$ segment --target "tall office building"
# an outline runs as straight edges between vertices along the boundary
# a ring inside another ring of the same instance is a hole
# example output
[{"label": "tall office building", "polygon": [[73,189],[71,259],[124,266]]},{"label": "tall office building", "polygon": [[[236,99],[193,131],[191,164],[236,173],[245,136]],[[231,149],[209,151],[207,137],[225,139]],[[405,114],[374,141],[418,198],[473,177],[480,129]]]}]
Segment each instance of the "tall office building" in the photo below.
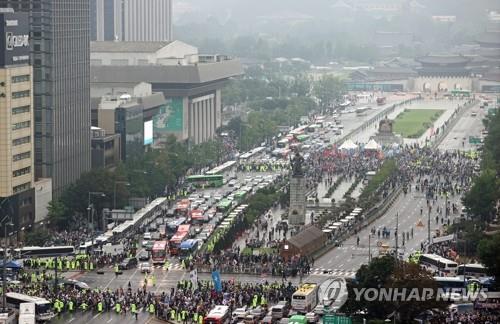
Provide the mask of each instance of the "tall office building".
[{"label": "tall office building", "polygon": [[34,222],[34,171],[33,162],[34,158],[33,149],[33,103],[32,80],[32,68],[30,64],[30,45],[28,19],[27,13],[15,13],[11,10],[2,8],[0,12],[0,213],[1,217],[10,216],[15,226],[15,231]]},{"label": "tall office building", "polygon": [[172,26],[172,0],[91,0],[91,39],[99,41],[111,40],[130,41],[169,41],[173,39]]},{"label": "tall office building", "polygon": [[78,179],[83,172],[90,170],[91,166],[90,141],[90,74],[89,47],[90,43],[89,0],[0,0],[0,7],[11,7],[15,12],[29,12],[29,23],[31,39],[31,57],[33,68],[35,135],[35,178],[52,178],[53,193],[59,196],[64,187]]}]

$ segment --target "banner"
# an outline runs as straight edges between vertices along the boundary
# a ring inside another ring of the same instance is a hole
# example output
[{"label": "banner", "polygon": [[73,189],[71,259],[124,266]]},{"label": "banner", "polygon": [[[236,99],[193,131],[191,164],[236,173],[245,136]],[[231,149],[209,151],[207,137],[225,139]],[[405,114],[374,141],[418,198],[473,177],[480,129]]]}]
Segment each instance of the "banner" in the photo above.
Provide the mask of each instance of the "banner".
[{"label": "banner", "polygon": [[219,271],[213,271],[212,273],[212,277],[214,284],[215,289],[217,292],[221,292],[222,290],[222,285]]},{"label": "banner", "polygon": [[195,269],[190,272],[190,280],[192,284],[192,286],[194,290],[198,289],[198,279],[197,270]]}]

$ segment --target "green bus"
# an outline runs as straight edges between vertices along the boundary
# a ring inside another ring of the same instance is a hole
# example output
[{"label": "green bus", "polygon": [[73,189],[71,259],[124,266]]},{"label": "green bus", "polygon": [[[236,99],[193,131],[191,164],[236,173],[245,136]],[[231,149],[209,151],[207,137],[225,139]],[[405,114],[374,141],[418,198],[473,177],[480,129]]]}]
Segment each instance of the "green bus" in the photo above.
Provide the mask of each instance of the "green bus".
[{"label": "green bus", "polygon": [[217,206],[217,210],[221,212],[225,212],[229,211],[232,205],[232,201],[228,199],[224,199],[220,201]]},{"label": "green bus", "polygon": [[217,174],[213,174],[215,175],[197,175],[189,176],[187,179],[188,183],[190,183],[197,187],[219,187],[223,186],[223,175]]},{"label": "green bus", "polygon": [[452,96],[456,96],[469,97],[471,96],[471,91],[467,90],[463,90],[455,89],[451,91]]},{"label": "green bus", "polygon": [[245,191],[239,191],[235,193],[234,196],[237,201],[241,202],[246,198],[247,194],[247,192]]}]

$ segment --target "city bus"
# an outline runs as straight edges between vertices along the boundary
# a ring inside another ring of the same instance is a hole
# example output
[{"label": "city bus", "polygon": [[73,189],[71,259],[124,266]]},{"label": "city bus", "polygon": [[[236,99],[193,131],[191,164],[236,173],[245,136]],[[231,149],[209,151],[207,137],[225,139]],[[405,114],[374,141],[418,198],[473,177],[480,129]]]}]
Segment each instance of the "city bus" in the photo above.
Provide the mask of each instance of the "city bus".
[{"label": "city bus", "polygon": [[245,191],[239,190],[241,191],[237,191],[234,195],[235,199],[239,202],[241,202],[246,198],[247,194],[247,192]]},{"label": "city bus", "polygon": [[187,257],[191,255],[194,255],[198,249],[199,243],[199,241],[195,239],[190,239],[183,241],[180,245],[180,249],[179,256],[183,258]]},{"label": "city bus", "polygon": [[317,302],[317,290],[318,286],[314,283],[305,283],[300,285],[298,289],[292,296],[292,300],[291,305],[292,309],[297,310],[295,311],[306,313],[311,311],[316,306]]},{"label": "city bus", "polygon": [[178,232],[174,235],[173,235],[169,242],[169,251],[170,255],[174,256],[179,254],[179,251],[181,243],[188,238],[188,233],[186,232]]},{"label": "city bus", "polygon": [[191,211],[191,224],[196,225],[198,225],[206,222],[207,221],[208,221],[207,217],[205,216],[203,211],[198,209],[196,209]]},{"label": "city bus", "polygon": [[218,305],[213,308],[203,320],[203,324],[230,324],[231,322],[231,317],[230,310],[229,306],[226,306]]},{"label": "city bus", "polygon": [[481,264],[464,264],[466,265],[461,264],[463,265],[458,265],[457,270],[457,274],[460,275],[471,276],[479,278],[480,277],[487,277],[488,275],[488,269],[484,266]]},{"label": "city bus", "polygon": [[232,204],[231,200],[227,199],[224,199],[220,201],[217,206],[217,210],[224,213],[230,210]]},{"label": "city bus", "polygon": [[444,274],[452,276],[456,274],[458,264],[455,262],[447,259],[435,254],[422,254],[419,259],[419,264],[427,270]]},{"label": "city bus", "polygon": [[176,204],[175,213],[176,215],[180,216],[187,217],[189,213],[191,203],[189,199],[182,199]]},{"label": "city bus", "polygon": [[212,174],[210,175],[196,175],[190,176],[187,178],[187,182],[190,183],[196,187],[219,187],[223,186],[223,175],[221,174]]},{"label": "city bus", "polygon": [[303,134],[301,135],[297,135],[296,138],[299,142],[303,142],[307,140],[308,138],[309,140],[309,135]]},{"label": "city bus", "polygon": [[277,147],[280,148],[287,148],[289,144],[289,140],[288,138],[284,138],[280,140],[279,140],[277,144]]},{"label": "city bus", "polygon": [[24,294],[12,292],[8,292],[6,295],[6,302],[9,307],[19,310],[20,304],[25,303],[35,303],[35,318],[37,322],[42,322],[49,321],[55,317],[55,314],[52,309],[52,303],[48,300],[44,298],[38,297],[29,296]]},{"label": "city bus", "polygon": [[177,231],[178,227],[186,222],[186,218],[182,217],[179,218],[174,220],[173,220],[167,223],[166,230],[166,236],[167,238],[171,238]]},{"label": "city bus", "polygon": [[47,257],[62,256],[75,255],[75,248],[72,246],[54,246],[46,247],[32,246],[30,247],[25,247],[18,249],[14,249],[14,257],[21,259],[33,257]]},{"label": "city bus", "polygon": [[166,240],[161,240],[163,241],[155,241],[152,248],[152,258],[153,264],[164,264],[167,256],[167,246],[168,244]]}]

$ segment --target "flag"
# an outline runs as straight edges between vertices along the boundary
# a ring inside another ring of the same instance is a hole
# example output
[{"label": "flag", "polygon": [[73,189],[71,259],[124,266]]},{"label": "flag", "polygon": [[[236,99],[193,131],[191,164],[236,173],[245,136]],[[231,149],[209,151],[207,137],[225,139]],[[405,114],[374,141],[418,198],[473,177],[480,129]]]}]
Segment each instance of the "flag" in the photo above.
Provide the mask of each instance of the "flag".
[{"label": "flag", "polygon": [[197,286],[198,282],[197,269],[195,269],[190,272],[190,280],[192,284],[193,289],[195,290],[199,287]]},{"label": "flag", "polygon": [[214,284],[215,289],[217,292],[221,292],[222,290],[222,285],[219,271],[213,271],[212,273],[212,277]]}]

